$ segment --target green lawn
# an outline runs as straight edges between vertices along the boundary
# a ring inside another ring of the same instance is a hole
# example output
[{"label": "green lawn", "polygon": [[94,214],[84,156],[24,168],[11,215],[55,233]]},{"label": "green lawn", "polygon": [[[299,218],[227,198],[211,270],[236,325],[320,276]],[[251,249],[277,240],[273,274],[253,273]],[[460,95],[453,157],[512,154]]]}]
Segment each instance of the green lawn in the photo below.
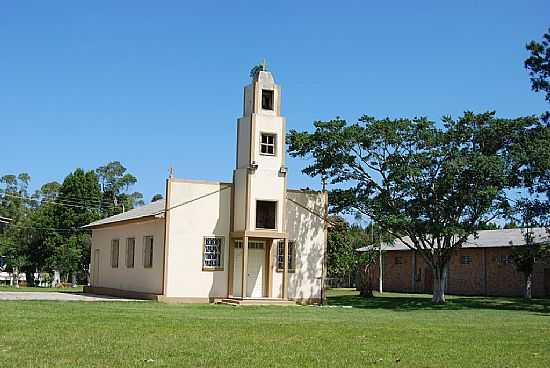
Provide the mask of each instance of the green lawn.
[{"label": "green lawn", "polygon": [[184,366],[225,367],[318,366],[351,367],[550,367],[550,300],[526,303],[519,299],[463,298],[453,297],[446,306],[431,306],[428,296],[396,294],[385,294],[370,300],[360,299],[353,291],[335,290],[330,292],[330,307],[235,307],[219,305],[168,305],[151,302],[51,302],[26,301],[0,302],[0,361],[14,367],[72,367],[77,366],[100,367],[180,367]]}]

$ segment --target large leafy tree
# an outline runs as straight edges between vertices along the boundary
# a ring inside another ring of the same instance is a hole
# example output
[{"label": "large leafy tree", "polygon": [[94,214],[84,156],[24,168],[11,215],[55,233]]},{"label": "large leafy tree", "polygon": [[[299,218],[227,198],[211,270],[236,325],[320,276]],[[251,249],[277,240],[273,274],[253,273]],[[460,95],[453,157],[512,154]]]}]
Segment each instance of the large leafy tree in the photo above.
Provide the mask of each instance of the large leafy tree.
[{"label": "large leafy tree", "polygon": [[65,275],[77,273],[82,275],[87,273],[90,257],[90,236],[81,227],[100,218],[104,209],[98,178],[94,171],[85,171],[81,169],[77,169],[66,177],[61,185],[53,207],[53,218],[52,227],[59,230],[50,233],[47,243],[52,250],[48,262],[50,268],[61,271]]},{"label": "large leafy tree", "polygon": [[540,42],[534,40],[528,43],[526,47],[530,54],[530,55],[525,61],[525,67],[528,69],[530,77],[532,90],[536,92],[541,92],[545,93],[545,99],[550,103],[550,29],[543,36],[543,40]]},{"label": "large leafy tree", "polygon": [[[469,236],[475,233],[482,225],[498,215],[505,203],[505,189],[511,186],[511,177],[516,167],[510,163],[509,152],[518,135],[537,123],[537,118],[499,119],[492,112],[476,114],[468,112],[457,120],[445,116],[440,126],[424,118],[379,120],[366,115],[353,125],[341,119],[315,123],[313,132],[290,131],[288,138],[290,154],[295,157],[307,157],[312,161],[302,171],[312,176],[325,174],[339,188],[332,191],[333,211],[358,212],[373,219],[384,231],[401,240],[410,248],[421,254],[434,271],[433,303],[445,303],[445,287],[450,259],[455,249],[460,248]],[[325,147],[322,153],[317,147]]]},{"label": "large leafy tree", "polygon": [[28,190],[31,178],[27,173],[22,173],[18,175],[5,175],[0,178],[0,215],[11,219],[10,224],[6,226],[0,233],[0,254],[5,258],[7,268],[13,273],[15,285],[18,285],[18,276],[19,272],[27,268],[30,262],[28,252],[30,240],[28,230],[33,209],[33,202]]},{"label": "large leafy tree", "polygon": [[137,183],[137,178],[133,175],[127,172],[127,169],[118,161],[113,161],[96,169],[96,173],[100,181],[103,202],[113,203],[113,207],[107,209],[105,215],[112,215],[144,204],[142,193],[138,192],[127,193],[130,187]]}]

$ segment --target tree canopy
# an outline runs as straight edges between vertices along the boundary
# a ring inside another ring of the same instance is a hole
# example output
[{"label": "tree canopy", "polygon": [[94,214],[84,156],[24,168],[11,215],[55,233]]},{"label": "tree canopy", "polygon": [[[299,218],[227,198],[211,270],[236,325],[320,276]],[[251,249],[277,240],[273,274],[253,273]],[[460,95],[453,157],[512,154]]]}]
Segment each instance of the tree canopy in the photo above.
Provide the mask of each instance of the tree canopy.
[{"label": "tree canopy", "polygon": [[496,118],[494,111],[481,114],[467,112],[456,120],[445,116],[439,125],[425,118],[378,119],[365,115],[352,125],[339,118],[329,121],[314,122],[314,132],[291,131],[288,136],[289,151],[292,156],[310,158],[310,163],[302,171],[311,176],[325,175],[336,188],[330,192],[333,212],[358,212],[373,219],[382,228],[422,255],[434,271],[434,302],[444,302],[444,287],[449,261],[454,249],[461,247],[466,238],[508,207],[504,191],[517,183],[517,169],[510,153],[519,137],[541,125],[536,117],[509,119]]}]

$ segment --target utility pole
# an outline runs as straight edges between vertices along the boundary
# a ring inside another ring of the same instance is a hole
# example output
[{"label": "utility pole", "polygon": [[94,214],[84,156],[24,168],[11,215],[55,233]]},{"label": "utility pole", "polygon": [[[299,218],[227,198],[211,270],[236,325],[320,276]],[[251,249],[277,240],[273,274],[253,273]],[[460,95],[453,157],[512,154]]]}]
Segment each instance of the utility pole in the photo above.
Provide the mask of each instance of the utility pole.
[{"label": "utility pole", "polygon": [[[378,235],[379,259],[379,292],[383,294],[383,265],[382,248],[381,237],[379,233]],[[374,220],[372,220],[371,225],[371,234],[373,247],[375,247],[375,241],[374,228],[375,224]]]}]

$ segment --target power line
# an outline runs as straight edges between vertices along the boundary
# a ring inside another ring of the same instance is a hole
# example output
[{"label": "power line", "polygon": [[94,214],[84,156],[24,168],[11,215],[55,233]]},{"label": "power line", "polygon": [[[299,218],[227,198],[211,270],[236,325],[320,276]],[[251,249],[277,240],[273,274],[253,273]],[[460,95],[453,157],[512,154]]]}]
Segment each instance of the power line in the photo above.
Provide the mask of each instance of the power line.
[{"label": "power line", "polygon": [[[94,206],[90,206],[71,204],[61,203],[59,202],[48,200],[43,199],[42,202],[52,203],[57,205],[70,207],[88,209],[100,209],[101,207],[100,205],[93,207]],[[23,199],[33,201],[40,201],[40,200],[21,196],[17,196],[12,194],[5,194],[6,196]]]},{"label": "power line", "polygon": [[6,225],[20,228],[33,229],[37,230],[58,231],[72,231],[70,232],[79,231],[87,231],[86,229],[74,228],[56,228],[42,227],[30,226],[18,225],[9,223]]}]

